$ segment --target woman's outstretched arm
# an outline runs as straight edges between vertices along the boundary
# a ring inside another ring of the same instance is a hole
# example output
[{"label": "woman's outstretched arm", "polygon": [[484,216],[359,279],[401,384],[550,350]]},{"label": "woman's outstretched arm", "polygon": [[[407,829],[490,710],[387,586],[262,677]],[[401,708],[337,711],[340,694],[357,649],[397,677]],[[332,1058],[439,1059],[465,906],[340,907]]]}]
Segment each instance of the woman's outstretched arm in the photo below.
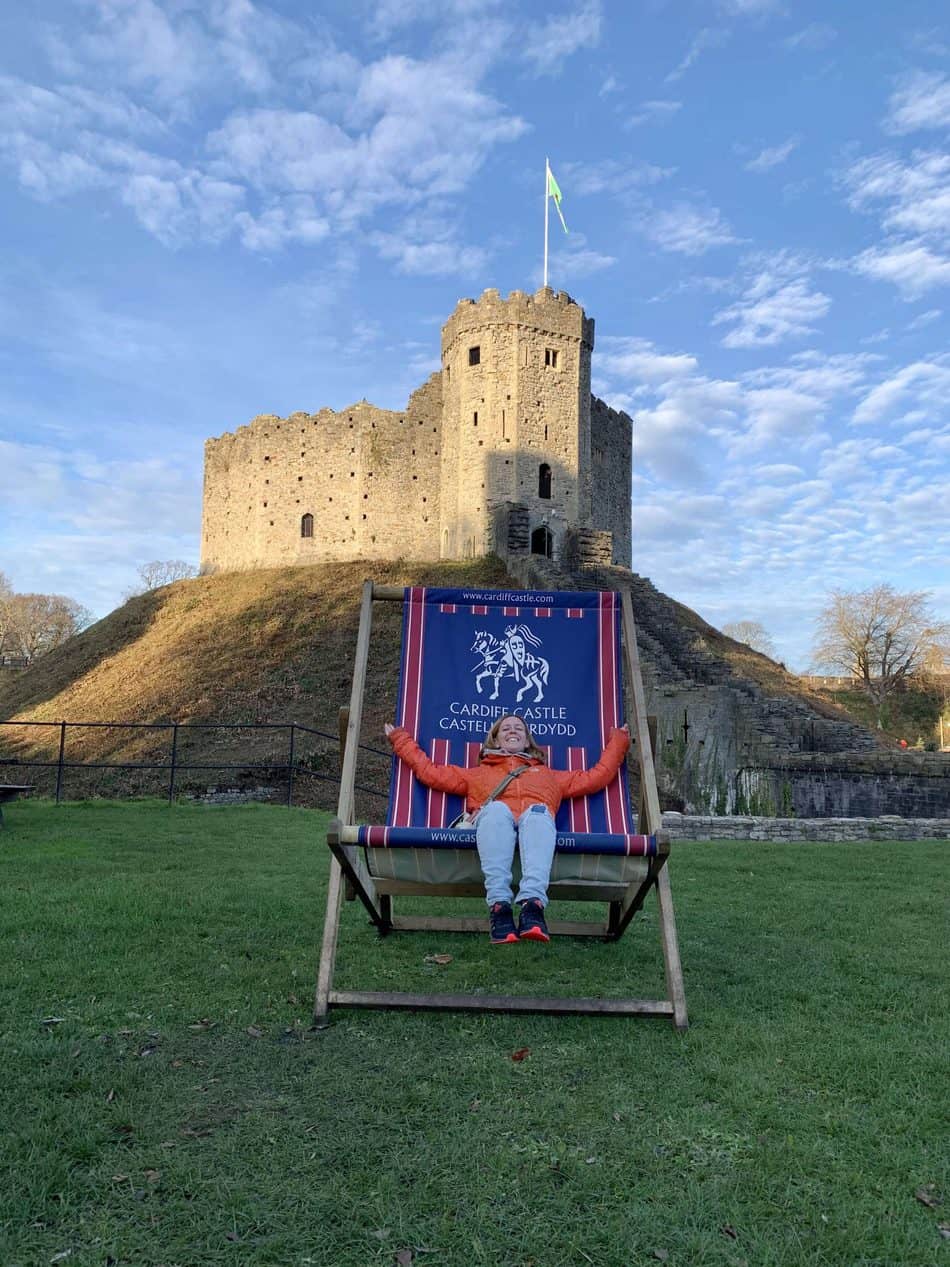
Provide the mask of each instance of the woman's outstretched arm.
[{"label": "woman's outstretched arm", "polygon": [[596,764],[587,771],[557,771],[561,794],[565,799],[590,794],[604,789],[616,775],[630,746],[629,728],[625,725],[621,728],[614,728],[611,732],[607,745]]},{"label": "woman's outstretched arm", "polygon": [[397,756],[409,766],[421,783],[438,791],[459,795],[466,795],[468,790],[467,772],[462,768],[451,765],[440,765],[430,760],[405,729],[385,723],[384,731]]}]

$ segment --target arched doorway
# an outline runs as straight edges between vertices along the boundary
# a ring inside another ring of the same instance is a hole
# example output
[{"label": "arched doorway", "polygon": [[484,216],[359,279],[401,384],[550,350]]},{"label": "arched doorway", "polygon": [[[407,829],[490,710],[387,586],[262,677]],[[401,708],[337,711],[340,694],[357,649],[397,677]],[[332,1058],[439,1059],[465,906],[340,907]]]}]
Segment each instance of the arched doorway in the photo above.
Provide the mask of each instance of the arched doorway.
[{"label": "arched doorway", "polygon": [[541,525],[531,533],[531,553],[543,556],[548,558],[552,558],[553,538],[551,533],[546,525]]}]

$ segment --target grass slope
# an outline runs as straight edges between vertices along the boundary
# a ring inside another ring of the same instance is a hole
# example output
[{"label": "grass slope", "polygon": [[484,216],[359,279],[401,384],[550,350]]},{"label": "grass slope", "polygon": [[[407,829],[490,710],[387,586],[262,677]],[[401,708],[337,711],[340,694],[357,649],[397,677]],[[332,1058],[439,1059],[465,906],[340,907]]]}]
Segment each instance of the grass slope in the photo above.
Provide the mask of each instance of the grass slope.
[{"label": "grass slope", "polygon": [[[307,1032],[326,874],[320,813],[261,807],[226,810],[101,803],[55,807],[39,802],[12,806],[0,856],[0,916],[8,950],[0,965],[5,1139],[0,1161],[0,1262],[15,1267],[62,1262],[71,1267],[201,1267],[205,1264],[457,1267],[644,1267],[649,1264],[779,1267],[928,1267],[945,1259],[946,1167],[947,948],[934,933],[947,913],[934,876],[947,844],[912,844],[901,850],[900,885],[895,885],[893,846],[680,845],[671,863],[692,1028],[680,1036],[664,1021],[340,1012],[324,1033]],[[566,942],[492,950],[482,938],[409,934],[378,941],[357,906],[345,907],[338,984],[358,988],[647,993],[662,981],[654,903],[619,944]]]}]

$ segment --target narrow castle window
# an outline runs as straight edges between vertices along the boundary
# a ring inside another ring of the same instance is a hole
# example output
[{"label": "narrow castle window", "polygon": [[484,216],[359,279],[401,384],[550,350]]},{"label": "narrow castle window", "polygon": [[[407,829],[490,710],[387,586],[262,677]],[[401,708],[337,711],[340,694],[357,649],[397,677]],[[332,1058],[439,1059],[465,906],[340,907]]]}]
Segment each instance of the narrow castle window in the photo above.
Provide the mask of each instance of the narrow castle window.
[{"label": "narrow castle window", "polygon": [[476,345],[469,348],[469,366],[475,366],[480,364],[480,346]]},{"label": "narrow castle window", "polygon": [[558,351],[550,348],[545,348],[545,367],[557,368],[558,362]]},{"label": "narrow castle window", "polygon": [[313,538],[313,528],[314,522],[312,514],[307,513],[302,516],[300,534],[302,538]]},{"label": "narrow castle window", "polygon": [[548,499],[552,498],[552,477],[550,464],[542,463],[539,467],[538,494],[539,498]]},{"label": "narrow castle window", "polygon": [[474,410],[473,415],[473,424],[476,428],[478,425],[478,412]]}]

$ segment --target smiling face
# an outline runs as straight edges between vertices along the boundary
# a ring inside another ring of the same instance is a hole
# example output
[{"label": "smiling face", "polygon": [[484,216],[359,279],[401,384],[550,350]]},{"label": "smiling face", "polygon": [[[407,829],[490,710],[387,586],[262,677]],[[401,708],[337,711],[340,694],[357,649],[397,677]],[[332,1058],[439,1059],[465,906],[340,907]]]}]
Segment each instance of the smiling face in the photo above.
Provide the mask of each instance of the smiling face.
[{"label": "smiling face", "polygon": [[528,745],[527,731],[524,722],[518,717],[504,717],[499,725],[497,738],[498,746],[503,752],[516,753],[524,752]]}]

